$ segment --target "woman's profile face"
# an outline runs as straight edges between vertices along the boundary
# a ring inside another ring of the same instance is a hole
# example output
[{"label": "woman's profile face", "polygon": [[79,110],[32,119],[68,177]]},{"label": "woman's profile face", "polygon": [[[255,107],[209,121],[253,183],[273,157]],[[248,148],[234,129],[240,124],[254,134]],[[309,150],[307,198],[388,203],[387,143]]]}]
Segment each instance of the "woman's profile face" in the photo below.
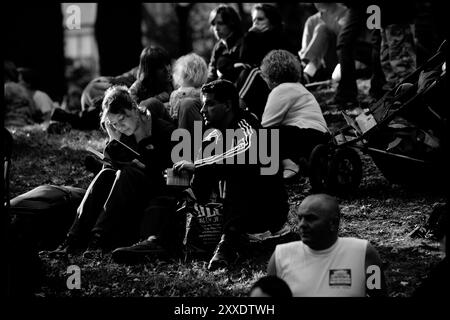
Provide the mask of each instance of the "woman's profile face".
[{"label": "woman's profile face", "polygon": [[212,26],[215,37],[219,40],[222,39],[226,39],[232,32],[231,28],[226,24],[225,23],[221,15],[222,14],[217,14],[213,22],[213,26]]},{"label": "woman's profile face", "polygon": [[271,24],[269,20],[266,16],[264,12],[264,11],[257,9],[252,11],[252,18],[253,28],[258,29],[256,30],[264,31],[271,28]]},{"label": "woman's profile face", "polygon": [[139,118],[138,113],[135,109],[131,110],[126,109],[124,114],[119,113],[117,114],[109,113],[107,115],[107,120],[111,126],[122,134],[129,136],[133,135],[137,129],[139,124]]}]

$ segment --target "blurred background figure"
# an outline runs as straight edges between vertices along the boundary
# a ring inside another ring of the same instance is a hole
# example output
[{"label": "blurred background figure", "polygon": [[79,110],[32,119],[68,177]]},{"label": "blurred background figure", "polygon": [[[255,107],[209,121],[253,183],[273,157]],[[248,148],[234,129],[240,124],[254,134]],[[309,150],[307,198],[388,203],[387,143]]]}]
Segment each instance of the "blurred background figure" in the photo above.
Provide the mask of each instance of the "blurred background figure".
[{"label": "blurred background figure", "polygon": [[302,41],[302,48],[299,52],[299,56],[305,69],[304,72],[307,82],[312,82],[316,80],[320,80],[320,73],[323,78],[329,79],[337,63],[336,44],[337,37],[342,27],[343,21],[348,9],[340,3],[314,3],[318,12],[309,17],[306,22],[303,30]]},{"label": "blurred background figure", "polygon": [[51,119],[50,118],[51,114],[55,107],[53,102],[48,94],[38,89],[39,83],[39,76],[32,70],[28,68],[18,68],[19,76],[19,83],[23,85],[26,88],[29,95],[33,101],[35,108],[35,119],[39,122]]},{"label": "blurred background figure", "polygon": [[285,281],[280,278],[276,276],[270,275],[272,276],[266,276],[262,277],[254,283],[250,290],[249,297],[265,297],[284,298],[288,298],[292,297],[292,293],[289,287]]},{"label": "blurred background figure", "polygon": [[284,31],[284,24],[280,13],[276,7],[272,5],[263,3],[254,5],[251,11],[252,21],[252,26],[244,36],[240,57],[240,61],[254,67],[259,67],[266,54],[275,49],[283,49],[295,53],[295,48],[293,48],[288,40]]},{"label": "blurred background figure", "polygon": [[26,87],[19,83],[19,73],[14,62],[6,60],[4,62],[4,101],[5,107],[4,122],[5,126],[22,126],[34,123],[34,109],[35,111],[34,103],[27,90]]},{"label": "blurred background figure", "polygon": [[234,82],[238,74],[234,67],[235,63],[239,62],[239,58],[242,42],[241,19],[235,10],[230,5],[221,5],[211,11],[209,19],[210,24],[217,41],[212,50],[209,66],[208,77],[207,82],[221,78]]}]

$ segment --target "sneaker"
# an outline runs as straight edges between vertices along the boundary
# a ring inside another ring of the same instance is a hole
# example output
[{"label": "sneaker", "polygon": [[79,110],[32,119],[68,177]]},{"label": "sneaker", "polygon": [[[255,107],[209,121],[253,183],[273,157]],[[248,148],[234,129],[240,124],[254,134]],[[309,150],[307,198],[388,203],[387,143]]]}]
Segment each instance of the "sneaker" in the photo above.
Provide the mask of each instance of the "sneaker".
[{"label": "sneaker", "polygon": [[79,247],[74,239],[70,237],[66,237],[66,238],[55,250],[48,252],[49,257],[55,258],[70,255],[68,254],[73,254],[80,249],[79,248]]},{"label": "sneaker", "polygon": [[94,259],[101,258],[103,254],[103,250],[100,244],[101,240],[100,236],[96,234],[95,234],[89,244],[87,249],[86,250],[83,254],[83,258],[88,259]]},{"label": "sneaker", "polygon": [[299,165],[294,162],[290,159],[284,159],[282,160],[283,174],[283,178],[287,180],[291,180],[292,179],[299,174]]},{"label": "sneaker", "polygon": [[145,261],[147,257],[162,258],[167,258],[169,254],[158,242],[156,236],[152,236],[145,240],[128,247],[123,247],[117,248],[112,251],[112,259],[117,263],[122,263],[131,264],[143,262]]},{"label": "sneaker", "polygon": [[235,263],[239,259],[239,255],[235,247],[233,247],[232,242],[228,239],[227,239],[226,235],[222,235],[222,237],[214,252],[213,256],[210,261],[208,266],[208,270],[212,271],[216,270],[220,268],[226,268],[230,265]]}]

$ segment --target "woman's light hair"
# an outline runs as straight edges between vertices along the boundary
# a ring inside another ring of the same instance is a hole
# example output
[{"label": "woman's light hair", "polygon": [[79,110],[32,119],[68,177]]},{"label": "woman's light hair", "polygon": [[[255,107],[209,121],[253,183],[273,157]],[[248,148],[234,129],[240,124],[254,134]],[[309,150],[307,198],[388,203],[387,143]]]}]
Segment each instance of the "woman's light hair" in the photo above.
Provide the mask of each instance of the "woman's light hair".
[{"label": "woman's light hair", "polygon": [[265,56],[262,62],[261,66],[261,70],[263,77],[276,86],[282,83],[291,82],[299,82],[301,74],[301,65],[299,60],[291,53],[285,50],[272,50]]},{"label": "woman's light hair", "polygon": [[176,61],[173,68],[173,80],[176,87],[185,86],[189,86],[199,88],[206,82],[208,69],[207,65],[205,61],[202,57],[195,53],[192,53],[179,57]]}]

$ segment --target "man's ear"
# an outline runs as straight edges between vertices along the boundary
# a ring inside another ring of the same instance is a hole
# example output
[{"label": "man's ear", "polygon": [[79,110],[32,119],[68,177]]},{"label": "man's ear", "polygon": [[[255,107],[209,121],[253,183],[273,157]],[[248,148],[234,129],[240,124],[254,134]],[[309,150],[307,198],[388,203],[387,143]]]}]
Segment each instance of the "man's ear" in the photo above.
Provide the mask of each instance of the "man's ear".
[{"label": "man's ear", "polygon": [[338,217],[335,218],[330,220],[329,222],[330,226],[330,230],[332,230],[334,232],[338,232],[339,226],[339,221],[340,221]]},{"label": "man's ear", "polygon": [[225,106],[226,104],[226,111],[229,112],[233,109],[233,104],[231,100],[227,100]]}]

